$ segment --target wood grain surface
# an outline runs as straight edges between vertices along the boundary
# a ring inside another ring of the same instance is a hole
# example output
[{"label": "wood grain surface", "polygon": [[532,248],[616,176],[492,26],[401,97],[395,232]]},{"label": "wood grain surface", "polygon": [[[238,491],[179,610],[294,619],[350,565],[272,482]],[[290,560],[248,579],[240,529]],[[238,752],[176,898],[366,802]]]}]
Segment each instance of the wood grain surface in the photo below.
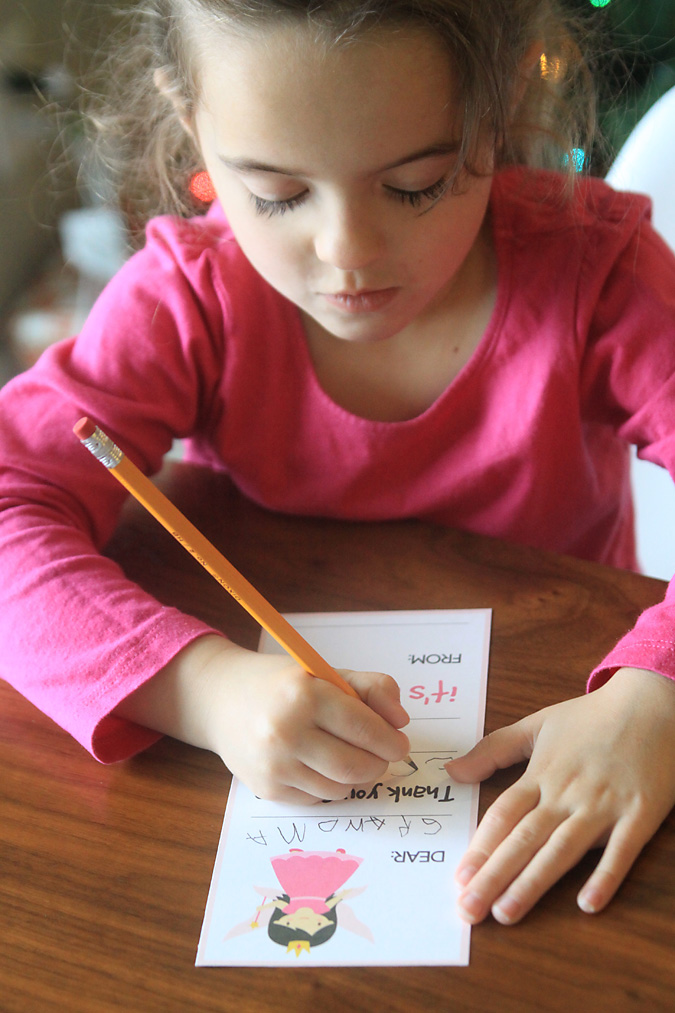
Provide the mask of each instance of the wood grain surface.
[{"label": "wood grain surface", "polygon": [[[113,1013],[320,1011],[327,1013],[486,1011],[672,1010],[675,981],[675,820],[671,816],[640,857],[618,897],[602,915],[586,916],[577,909],[574,897],[598,856],[590,855],[562,880],[521,924],[507,929],[490,920],[473,930],[469,968],[195,969],[194,960],[230,778],[217,756],[166,739],[131,761],[103,767],[5,683],[0,683],[0,1010],[4,1013]],[[633,574],[415,522],[354,524],[275,516],[250,504],[233,490],[226,478],[182,465],[169,465],[161,479],[164,490],[281,612],[492,607],[493,616],[486,726],[489,731],[539,708],[583,691],[587,673],[644,608],[660,599],[665,585]],[[257,625],[156,522],[131,503],[108,551],[128,573],[161,599],[203,618],[250,648],[258,642]],[[481,788],[481,812],[519,771],[497,774]]]}]

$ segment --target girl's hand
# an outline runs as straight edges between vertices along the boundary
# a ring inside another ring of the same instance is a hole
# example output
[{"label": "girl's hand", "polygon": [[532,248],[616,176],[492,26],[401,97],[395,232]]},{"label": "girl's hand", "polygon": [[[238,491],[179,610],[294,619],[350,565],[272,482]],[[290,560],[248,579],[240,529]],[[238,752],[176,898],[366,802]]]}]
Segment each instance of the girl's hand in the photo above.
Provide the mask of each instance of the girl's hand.
[{"label": "girl's hand", "polygon": [[485,737],[467,755],[446,764],[449,775],[459,782],[475,782],[489,777],[495,770],[531,758],[526,771],[487,811],[455,873],[457,882],[464,888],[459,898],[460,916],[472,923],[480,922],[490,912],[503,925],[518,922],[547,890],[591,848],[605,846],[598,865],[577,896],[578,904],[584,912],[595,913],[607,905],[642,849],[675,804],[675,682],[653,672],[628,668],[618,670],[608,683],[592,693],[547,708]]},{"label": "girl's hand", "polygon": [[402,760],[410,750],[407,738],[399,729],[410,720],[400,703],[398,686],[389,676],[373,673],[341,672],[362,698],[358,701],[326,681],[310,676],[287,656],[258,654],[215,635],[201,638],[183,650],[169,665],[117,708],[117,714],[219,754],[230,770],[259,797],[295,804],[309,804],[321,799],[343,799],[355,785],[371,782],[384,775],[390,761]]}]

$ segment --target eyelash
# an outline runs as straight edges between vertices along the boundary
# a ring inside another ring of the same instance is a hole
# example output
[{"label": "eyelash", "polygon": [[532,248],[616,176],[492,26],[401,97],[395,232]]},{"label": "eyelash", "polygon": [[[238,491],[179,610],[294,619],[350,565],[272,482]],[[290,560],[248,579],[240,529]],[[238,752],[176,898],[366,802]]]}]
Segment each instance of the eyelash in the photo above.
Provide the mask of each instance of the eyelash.
[{"label": "eyelash", "polygon": [[272,217],[276,215],[282,215],[303,203],[305,197],[305,193],[283,200],[268,200],[251,193],[250,196],[257,214]]},{"label": "eyelash", "polygon": [[389,188],[389,192],[402,203],[406,203],[415,208],[419,207],[423,201],[428,201],[434,203],[440,199],[445,193],[448,187],[448,180],[445,175],[434,183],[427,187],[419,190],[411,191],[401,190],[393,188]]},{"label": "eyelash", "polygon": [[[435,204],[446,192],[448,185],[447,177],[443,176],[434,183],[423,189],[410,191],[390,187],[386,188],[387,193],[400,202],[417,209],[425,200]],[[273,217],[293,210],[304,202],[306,193],[282,200],[274,200],[264,199],[252,193],[250,195],[256,213],[262,216]]]}]

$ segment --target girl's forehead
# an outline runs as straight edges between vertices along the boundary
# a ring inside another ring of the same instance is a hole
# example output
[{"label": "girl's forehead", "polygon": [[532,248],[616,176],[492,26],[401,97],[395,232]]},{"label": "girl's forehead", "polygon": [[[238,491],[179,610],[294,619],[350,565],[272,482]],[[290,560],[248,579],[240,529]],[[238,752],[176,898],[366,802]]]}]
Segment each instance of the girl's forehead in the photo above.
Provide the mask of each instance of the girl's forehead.
[{"label": "girl's forehead", "polygon": [[283,140],[287,159],[294,140],[314,138],[329,146],[344,137],[356,144],[379,145],[385,150],[392,135],[404,132],[414,147],[441,141],[454,131],[459,110],[449,57],[441,42],[422,28],[372,30],[347,43],[332,43],[317,36],[308,26],[287,26],[239,34],[219,31],[201,39],[199,67],[200,91],[197,106],[226,148],[232,139],[246,147],[260,137]]},{"label": "girl's forehead", "polygon": [[442,42],[428,29],[414,25],[371,29],[348,40],[333,40],[302,21],[272,27],[260,27],[241,32],[226,28],[200,32],[195,52],[198,76],[205,91],[220,81],[243,86],[250,90],[267,84],[287,88],[303,84],[319,86],[322,91],[352,85],[365,86],[385,75],[390,84],[408,77],[419,83],[450,84],[451,64],[449,55]]}]

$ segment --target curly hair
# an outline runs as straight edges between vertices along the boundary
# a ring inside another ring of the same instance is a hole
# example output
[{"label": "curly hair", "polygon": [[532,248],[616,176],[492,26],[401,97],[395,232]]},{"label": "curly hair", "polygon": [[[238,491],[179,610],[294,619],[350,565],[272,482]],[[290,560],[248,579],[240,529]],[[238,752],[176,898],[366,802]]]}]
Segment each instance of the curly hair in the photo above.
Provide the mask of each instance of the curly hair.
[{"label": "curly hair", "polygon": [[[247,34],[281,25],[300,24],[313,30],[318,43],[347,46],[365,33],[388,27],[420,26],[432,32],[446,47],[458,84],[465,114],[458,169],[476,170],[477,146],[487,127],[494,141],[497,167],[516,164],[575,171],[575,152],[589,150],[595,130],[594,79],[579,42],[588,31],[568,16],[560,0],[147,0],[135,5],[119,33],[109,40],[107,57],[98,61],[98,83],[88,83],[85,109],[96,159],[101,160],[121,205],[136,230],[141,231],[148,219],[158,213],[193,214],[200,209],[189,193],[188,181],[201,165],[199,153],[183,122],[199,99],[199,66],[195,43],[201,28]],[[523,78],[522,59],[538,43],[542,53],[533,73]],[[155,85],[159,71],[163,85],[161,92]]]}]

